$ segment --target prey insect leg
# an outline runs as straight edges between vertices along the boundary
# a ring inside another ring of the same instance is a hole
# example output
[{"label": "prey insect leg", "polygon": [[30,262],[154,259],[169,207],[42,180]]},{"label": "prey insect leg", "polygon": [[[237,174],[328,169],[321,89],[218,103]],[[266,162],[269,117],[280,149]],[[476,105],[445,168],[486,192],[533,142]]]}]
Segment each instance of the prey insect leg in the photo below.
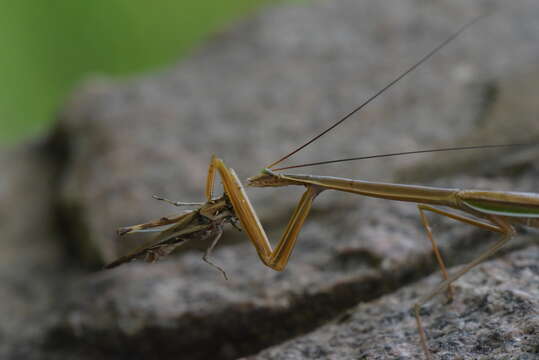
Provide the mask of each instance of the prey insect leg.
[{"label": "prey insect leg", "polygon": [[178,207],[185,206],[200,206],[204,204],[204,202],[183,202],[170,200],[166,198],[156,195],[152,195],[152,199],[153,198],[156,200],[163,201],[170,204]]},{"label": "prey insect leg", "polygon": [[209,259],[214,248],[217,244],[221,237],[223,233],[222,225],[218,224],[217,226],[216,224],[216,230],[217,232],[211,244],[206,250],[202,258],[203,261],[212,266],[221,272],[226,280],[228,280],[228,277],[226,273],[222,268],[211,261]]}]

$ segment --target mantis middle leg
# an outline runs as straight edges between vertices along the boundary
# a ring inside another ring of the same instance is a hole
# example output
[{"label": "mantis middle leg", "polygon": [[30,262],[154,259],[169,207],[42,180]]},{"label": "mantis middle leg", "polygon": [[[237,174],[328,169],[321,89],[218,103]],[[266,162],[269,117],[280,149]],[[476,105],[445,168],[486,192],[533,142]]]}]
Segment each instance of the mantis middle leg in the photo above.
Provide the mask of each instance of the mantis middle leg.
[{"label": "mantis middle leg", "polygon": [[[435,256],[445,281],[449,278],[446,267],[436,242],[433,236],[432,231],[425,213],[425,211],[430,211],[453,219],[459,221],[480,227],[491,231],[500,232],[499,227],[464,216],[445,211],[425,204],[417,204],[421,219],[421,220],[431,244]],[[450,300],[453,294],[451,285],[448,285],[448,294]]]},{"label": "mantis middle leg", "polygon": [[514,233],[514,229],[507,221],[500,217],[491,215],[489,218],[491,220],[491,224],[486,223],[472,218],[448,212],[432,207],[423,204],[421,210],[428,210],[451,218],[469,224],[491,231],[502,233],[502,238],[482,254],[451,276],[447,276],[447,272],[445,272],[446,279],[430,292],[419,299],[414,305],[414,312],[417,326],[420,337],[421,346],[423,349],[427,359],[431,360],[430,352],[428,349],[426,335],[420,317],[420,312],[421,306],[438,294],[442,292],[450,286],[454,282],[474,267],[495,253],[510,240]]}]

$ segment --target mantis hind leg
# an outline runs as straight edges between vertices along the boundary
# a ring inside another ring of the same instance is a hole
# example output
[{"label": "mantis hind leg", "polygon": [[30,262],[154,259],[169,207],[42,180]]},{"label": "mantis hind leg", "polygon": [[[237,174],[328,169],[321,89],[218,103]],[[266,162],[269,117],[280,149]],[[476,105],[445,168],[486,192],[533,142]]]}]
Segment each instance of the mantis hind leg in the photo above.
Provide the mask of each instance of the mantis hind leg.
[{"label": "mantis hind leg", "polygon": [[430,292],[419,299],[414,305],[414,313],[422,347],[427,359],[431,359],[430,351],[428,350],[427,339],[421,320],[420,315],[421,306],[431,299],[435,296],[441,293],[446,289],[454,282],[473,268],[495,253],[509,241],[514,234],[514,229],[507,221],[500,217],[493,215],[489,216],[490,224],[471,218],[448,212],[429,206],[423,205],[422,210],[429,210],[456,220],[473,225],[488,230],[501,233],[503,237],[493,245],[486,251],[454,274],[449,276]]}]

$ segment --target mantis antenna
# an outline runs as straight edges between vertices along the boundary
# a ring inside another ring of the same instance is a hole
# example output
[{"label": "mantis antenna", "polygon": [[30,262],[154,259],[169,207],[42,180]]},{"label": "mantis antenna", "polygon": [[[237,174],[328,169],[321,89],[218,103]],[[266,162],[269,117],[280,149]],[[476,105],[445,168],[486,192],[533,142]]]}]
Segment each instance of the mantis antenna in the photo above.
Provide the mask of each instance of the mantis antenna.
[{"label": "mantis antenna", "polygon": [[520,147],[538,145],[534,143],[523,143],[521,144],[494,144],[484,145],[468,146],[456,147],[442,148],[419,150],[402,152],[382,154],[347,158],[332,160],[328,160],[316,162],[293,165],[272,169],[273,171],[277,171],[290,169],[316,166],[321,165],[345,162],[359,160],[378,158],[398,156],[424,153],[441,152],[449,151],[472,150],[495,148],[512,147]]},{"label": "mantis antenna", "polygon": [[464,31],[475,23],[480,19],[486,15],[484,14],[476,17],[464,25],[415,63],[397,77],[391,81],[350,112],[329,127],[318,134],[285,156],[267,166],[266,168],[271,169],[275,166],[303,149],[341,124],[370,103],[375,99],[384,93],[390,88],[429,59],[453,40],[457,37]]}]

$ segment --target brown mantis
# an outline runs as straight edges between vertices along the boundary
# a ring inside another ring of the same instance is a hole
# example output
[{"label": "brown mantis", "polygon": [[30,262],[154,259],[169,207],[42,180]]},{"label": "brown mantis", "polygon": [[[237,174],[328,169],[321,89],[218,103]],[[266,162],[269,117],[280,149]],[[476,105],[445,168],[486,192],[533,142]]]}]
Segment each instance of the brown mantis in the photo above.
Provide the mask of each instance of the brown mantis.
[{"label": "brown mantis", "polygon": [[[279,173],[274,172],[290,168],[274,168],[279,163],[305,147],[346,120],[420,65],[474,22],[477,18],[464,26],[407,70],[343,118],[297,149],[265,168],[261,174],[248,180],[248,185],[256,187],[277,187],[295,185],[305,186],[306,189],[294,211],[277,246],[273,249],[263,228],[234,170],[226,166],[222,160],[214,156],[210,162],[205,192],[206,202],[201,204],[186,204],[158,198],[176,205],[199,205],[199,208],[174,217],[164,218],[148,223],[120,229],[120,234],[142,231],[160,231],[150,245],[144,246],[110,263],[107,269],[143,256],[147,261],[154,261],[188,240],[207,238],[214,239],[202,259],[218,268],[226,277],[225,272],[207,259],[222,233],[223,224],[239,222],[253,244],[262,262],[273,269],[280,271],[286,267],[300,231],[309,213],[315,198],[321,192],[329,189],[385,199],[417,203],[422,223],[431,242],[435,256],[445,279],[440,285],[418,300],[414,308],[422,346],[427,358],[431,358],[419,313],[420,307],[436,295],[450,288],[451,283],[500,249],[514,234],[513,223],[539,228],[539,194],[466,190],[372,182],[324,176]],[[428,223],[426,212],[433,212],[464,223],[501,234],[502,238],[484,253],[453,275],[448,274]],[[217,172],[223,184],[224,193],[220,198],[213,199],[213,186]],[[462,215],[431,206],[436,205],[458,210],[467,215]],[[505,146],[500,144],[482,147]],[[451,148],[455,150],[464,148]]]}]

